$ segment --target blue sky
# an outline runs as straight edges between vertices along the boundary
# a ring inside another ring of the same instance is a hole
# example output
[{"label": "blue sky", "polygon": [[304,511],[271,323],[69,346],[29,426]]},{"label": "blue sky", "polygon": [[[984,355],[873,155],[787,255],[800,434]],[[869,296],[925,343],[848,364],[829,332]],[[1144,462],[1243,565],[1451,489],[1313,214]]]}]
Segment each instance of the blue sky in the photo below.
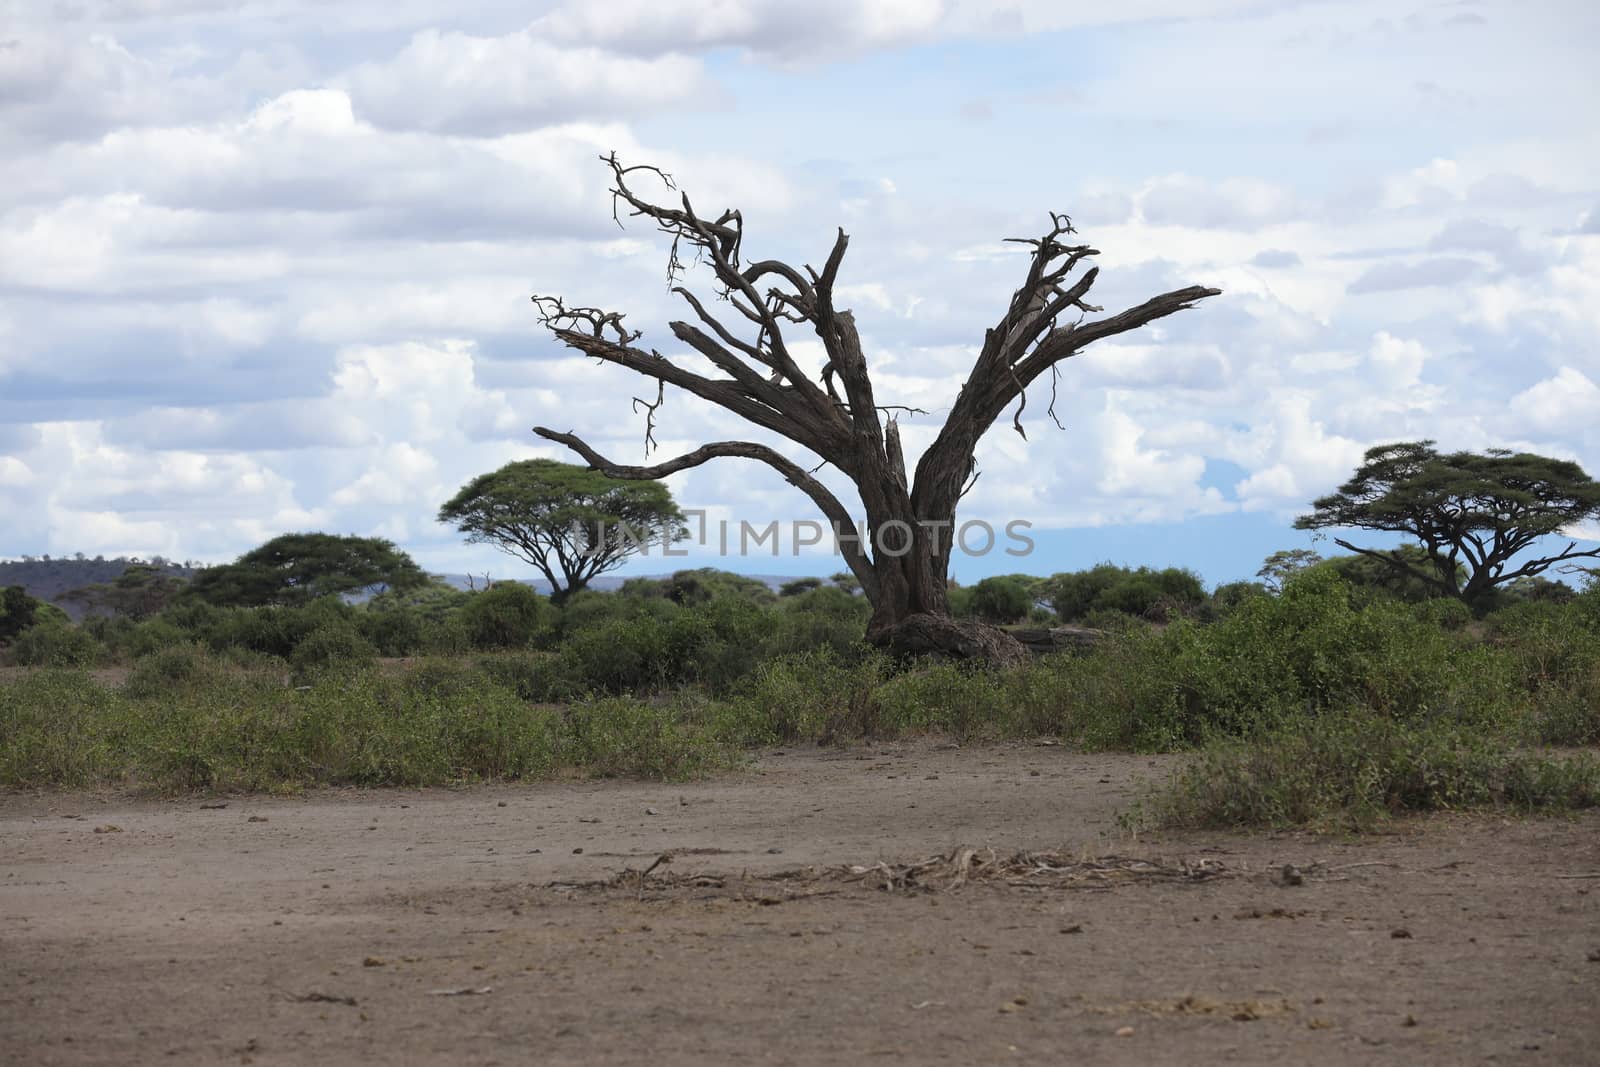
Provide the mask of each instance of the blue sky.
[{"label": "blue sky", "polygon": [[[853,237],[842,279],[881,390],[932,413],[904,425],[911,451],[928,441],[1024,265],[1014,244],[1064,210],[1103,255],[1094,299],[1111,311],[1183,284],[1218,285],[1224,296],[1063,364],[1056,430],[1039,396],[1026,409],[1027,441],[1000,424],[985,440],[963,518],[1030,521],[1038,549],[1028,558],[957,559],[957,575],[1069,569],[1101,561],[1191,565],[1214,583],[1253,574],[1268,551],[1312,543],[1289,523],[1377,443],[1430,436],[1448,448],[1517,447],[1600,465],[1600,87],[1587,68],[1600,43],[1600,12],[1583,2],[1449,3],[1134,0],[1118,5],[938,0],[557,3],[261,0],[0,0],[0,554],[130,553],[222,561],[288,529],[390,536],[431,569],[522,576],[521,566],[434,523],[437,506],[471,476],[516,458],[563,455],[527,432],[536,423],[574,429],[618,459],[641,456],[642,428],[629,403],[644,383],[568,355],[540,334],[527,297],[537,290],[617,309],[671,355],[663,247],[649,230],[612,225],[600,152],[663,164],[704,209],[743,208],[749,251],[816,263],[840,225]],[[725,460],[671,479],[678,501],[730,522],[811,519],[809,502],[765,469]],[[727,415],[670,394],[657,433],[664,455],[746,432]],[[763,572],[826,573],[837,566],[817,556],[720,560],[699,552],[689,560]]]}]

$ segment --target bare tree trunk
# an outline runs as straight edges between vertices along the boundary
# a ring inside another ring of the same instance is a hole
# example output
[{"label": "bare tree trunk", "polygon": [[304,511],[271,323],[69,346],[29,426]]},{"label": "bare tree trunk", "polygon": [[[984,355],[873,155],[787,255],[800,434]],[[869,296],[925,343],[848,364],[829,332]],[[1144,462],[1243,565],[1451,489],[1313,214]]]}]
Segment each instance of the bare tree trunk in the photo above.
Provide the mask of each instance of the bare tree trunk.
[{"label": "bare tree trunk", "polygon": [[[603,159],[612,170],[614,206],[650,220],[673,240],[668,266],[669,285],[683,269],[677,250],[686,241],[710,265],[719,293],[744,322],[745,337],[721,322],[688,289],[674,285],[698,320],[669,323],[673,335],[725,375],[707,378],[636,344],[642,333],[624,328],[621,313],[565,305],[558,297],[534,296],[544,323],[564,345],[658,381],[657,401],[644,404],[648,448],[665,385],[672,384],[785,438],[842,472],[856,487],[866,525],[866,542],[841,540],[841,553],[873,606],[868,638],[889,649],[1013,661],[1023,656],[1020,644],[994,628],[951,620],[946,585],[958,503],[975,478],[975,450],[980,439],[1013,401],[1017,404],[1012,426],[1021,434],[1027,387],[1047,370],[1052,373],[1050,413],[1054,414],[1056,365],[1096,340],[1138,328],[1221,291],[1197,286],[1169,292],[1111,317],[1085,323],[1084,316],[1103,310],[1084,302],[1098,269],[1071,274],[1095,249],[1062,241],[1074,231],[1067,216],[1051,214],[1051,229],[1040,238],[1014,239],[1032,248],[1027,275],[985,343],[943,427],[909,479],[896,421],[876,399],[852,313],[833,306],[834,286],[849,240],[841,229],[821,271],[773,260],[742,263],[743,219],[737,210],[724,211],[715,221],[698,217],[685,194],[676,209],[640,199],[628,186],[629,175],[645,171],[675,189],[670,177],[652,166],[623,167],[614,154]],[[803,466],[764,444],[738,441],[715,442],[655,465],[628,466],[606,459],[574,434],[537,426],[535,433],[573,449],[595,469],[617,478],[655,479],[725,456],[762,461],[810,497],[837,530],[855,531],[855,515]],[[786,346],[785,332],[791,324],[807,328],[823,343],[828,359],[815,382],[799,369]],[[1077,321],[1056,324],[1071,312]]]}]

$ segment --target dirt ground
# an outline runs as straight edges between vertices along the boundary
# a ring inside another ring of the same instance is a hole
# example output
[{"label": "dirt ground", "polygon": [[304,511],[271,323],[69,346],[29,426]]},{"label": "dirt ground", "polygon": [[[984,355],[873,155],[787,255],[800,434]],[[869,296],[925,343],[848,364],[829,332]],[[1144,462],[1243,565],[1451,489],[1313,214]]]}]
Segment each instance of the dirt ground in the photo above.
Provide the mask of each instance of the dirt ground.
[{"label": "dirt ground", "polygon": [[[1129,838],[1114,815],[1170,763],[1028,745],[967,748],[925,743],[765,754],[747,771],[691,784],[581,782],[426,791],[323,791],[300,797],[141,798],[80,793],[0,796],[0,1064],[167,1063],[1060,1063],[1600,1063],[1600,816],[1532,821],[1455,817],[1406,822],[1391,833],[1349,839],[1295,835]],[[957,861],[915,870],[904,866],[941,854]]]}]

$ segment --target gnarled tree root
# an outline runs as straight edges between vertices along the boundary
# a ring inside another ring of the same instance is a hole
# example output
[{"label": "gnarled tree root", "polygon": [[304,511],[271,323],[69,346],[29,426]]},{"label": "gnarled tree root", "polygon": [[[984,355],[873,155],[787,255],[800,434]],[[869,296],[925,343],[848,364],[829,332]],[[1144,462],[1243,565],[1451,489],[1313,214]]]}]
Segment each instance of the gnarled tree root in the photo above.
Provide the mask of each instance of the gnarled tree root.
[{"label": "gnarled tree root", "polygon": [[910,615],[895,623],[870,630],[867,636],[869,642],[897,656],[933,656],[964,661],[979,662],[998,667],[1008,667],[1020,664],[1029,657],[1025,647],[1007,632],[996,627],[980,622],[958,621],[946,615],[918,613]]}]

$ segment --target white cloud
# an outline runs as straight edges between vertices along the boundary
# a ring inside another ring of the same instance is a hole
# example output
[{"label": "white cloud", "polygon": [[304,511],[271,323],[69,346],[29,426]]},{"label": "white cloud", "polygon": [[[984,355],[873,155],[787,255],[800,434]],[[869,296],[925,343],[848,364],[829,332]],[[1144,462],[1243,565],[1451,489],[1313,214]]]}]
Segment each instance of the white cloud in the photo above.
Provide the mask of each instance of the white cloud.
[{"label": "white cloud", "polygon": [[1600,387],[1582,372],[1569,366],[1562,366],[1555,376],[1539,382],[1514,396],[1510,403],[1511,410],[1520,417],[1528,433],[1556,433],[1576,431],[1591,433],[1600,425]]},{"label": "white cloud", "polygon": [[603,4],[568,2],[532,24],[531,31],[571,44],[594,44],[648,55],[734,47],[783,62],[830,59],[870,49],[894,46],[928,38],[938,30],[946,6],[943,0],[877,0],[871,4],[846,0],[818,0],[802,7],[780,0],[612,0]]},{"label": "white cloud", "polygon": [[1379,331],[1374,337],[1368,360],[1379,382],[1389,391],[1407,390],[1417,385],[1428,356],[1427,348],[1418,341],[1401,339],[1385,331]]},{"label": "white cloud", "polygon": [[612,54],[595,48],[555,45],[528,30],[492,38],[428,30],[418,33],[394,59],[358,67],[348,77],[358,112],[383,128],[492,136],[583,120],[615,118],[708,99],[714,94],[697,60],[675,55],[644,59]]},{"label": "white cloud", "polygon": [[1306,209],[1297,204],[1292,192],[1277,185],[1253,178],[1232,178],[1211,182],[1183,175],[1172,175],[1149,184],[1137,200],[1144,220],[1155,226],[1181,225],[1207,229],[1256,229],[1272,223],[1288,221],[1305,216]]}]

